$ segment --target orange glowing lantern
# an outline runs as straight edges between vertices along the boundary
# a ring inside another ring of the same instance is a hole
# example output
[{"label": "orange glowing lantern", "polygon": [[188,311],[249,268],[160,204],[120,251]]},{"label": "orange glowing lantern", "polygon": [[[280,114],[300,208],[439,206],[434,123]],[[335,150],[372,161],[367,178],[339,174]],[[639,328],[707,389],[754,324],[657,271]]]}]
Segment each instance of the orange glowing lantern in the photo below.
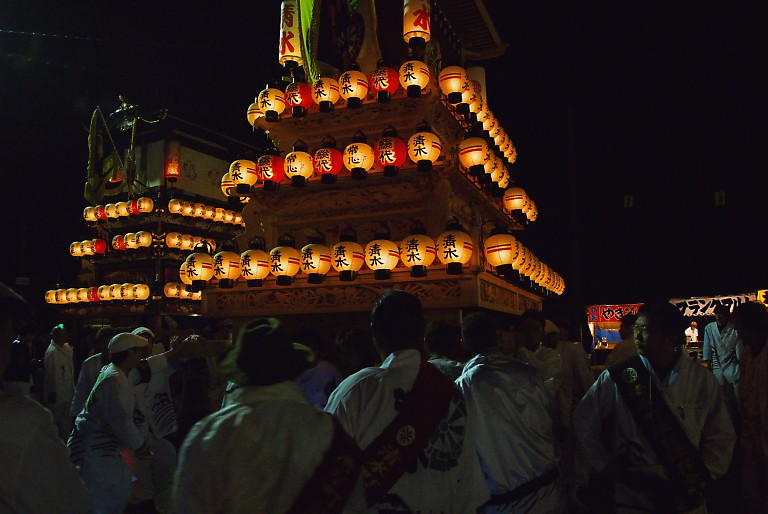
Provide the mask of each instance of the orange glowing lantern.
[{"label": "orange glowing lantern", "polygon": [[304,82],[295,80],[286,86],[285,93],[284,95],[288,106],[292,108],[292,116],[295,118],[299,118],[304,117],[307,113],[308,108],[313,104],[313,94],[312,87],[308,84]]},{"label": "orange glowing lantern", "polygon": [[210,281],[214,274],[214,262],[213,258],[210,254],[211,250],[211,245],[204,241],[195,245],[192,255],[191,253],[184,262],[186,269],[187,278],[191,280],[191,284],[187,289],[191,292],[198,292],[205,289],[207,282]]},{"label": "orange glowing lantern", "polygon": [[125,283],[120,286],[120,300],[134,300],[134,285],[136,284],[130,283]]},{"label": "orange glowing lantern", "polygon": [[133,287],[133,299],[137,301],[143,301],[148,299],[150,294],[150,287],[146,284],[135,284]]},{"label": "orange glowing lantern", "polygon": [[164,177],[167,181],[172,183],[177,181],[180,176],[181,168],[181,143],[179,140],[165,140],[165,160]]},{"label": "orange glowing lantern", "polygon": [[142,197],[137,200],[137,205],[139,213],[149,213],[153,211],[154,207],[154,202],[152,198],[146,197]]},{"label": "orange glowing lantern", "polygon": [[390,241],[388,232],[380,232],[373,235],[375,239],[366,245],[365,252],[366,263],[368,267],[374,271],[374,278],[377,280],[388,280],[391,276],[391,270],[395,268],[399,262],[400,258],[399,248],[394,242]]},{"label": "orange glowing lantern", "polygon": [[96,210],[94,207],[89,206],[83,209],[83,216],[85,220],[89,222],[94,222],[98,220]]},{"label": "orange glowing lantern", "polygon": [[378,140],[374,147],[374,156],[376,164],[382,167],[384,176],[392,177],[397,175],[400,168],[405,162],[408,151],[405,142],[398,136],[397,132],[393,127],[389,127],[383,131],[383,137]]},{"label": "orange glowing lantern", "polygon": [[409,268],[411,277],[426,277],[427,269],[434,261],[437,254],[437,250],[434,240],[424,234],[424,227],[419,227],[411,231],[412,233],[404,238],[400,245],[400,260]]},{"label": "orange glowing lantern", "polygon": [[234,242],[229,241],[222,244],[222,250],[214,255],[214,278],[219,279],[219,288],[232,288],[236,279],[240,277],[241,273],[240,261],[241,263],[240,255]]},{"label": "orange glowing lantern", "polygon": [[512,264],[517,257],[518,249],[515,238],[511,235],[500,229],[486,239],[484,245],[484,252],[487,262],[491,265],[495,267],[497,273],[507,278],[514,272]]},{"label": "orange glowing lantern", "polygon": [[237,194],[242,194],[246,195],[250,193],[253,185],[255,185],[258,179],[257,167],[255,162],[244,159],[239,159],[231,162],[228,172],[233,184],[235,185],[235,190]]},{"label": "orange glowing lantern", "polygon": [[301,269],[303,273],[307,274],[307,282],[311,284],[317,284],[322,283],[326,274],[331,269],[331,250],[324,242],[323,238],[310,238],[310,243],[304,246],[301,250]]},{"label": "orange glowing lantern", "polygon": [[403,38],[416,53],[423,52],[426,44],[430,39],[430,2],[427,0],[404,0],[403,15]]},{"label": "orange glowing lantern", "polygon": [[78,241],[77,241],[70,243],[70,254],[74,257],[79,257],[83,256],[83,251],[82,242]]},{"label": "orange glowing lantern", "polygon": [[429,84],[430,76],[429,67],[423,62],[415,60],[411,60],[402,64],[399,71],[399,81],[401,85],[407,92],[408,98],[419,98],[423,89]]},{"label": "orange glowing lantern", "polygon": [[281,5],[281,18],[279,38],[279,63],[287,68],[294,68],[303,64],[301,49],[301,34],[299,22],[300,17],[298,0],[284,0]]},{"label": "orange glowing lantern", "polygon": [[147,231],[140,231],[136,233],[136,241],[137,247],[142,247],[144,248],[152,246],[153,238],[151,233]]},{"label": "orange glowing lantern", "polygon": [[117,209],[118,216],[121,217],[125,217],[129,216],[130,212],[129,211],[129,203],[120,201],[115,204]]},{"label": "orange glowing lantern", "polygon": [[285,156],[284,163],[284,168],[285,176],[291,180],[291,186],[298,187],[304,186],[305,182],[313,175],[312,156],[307,151],[307,144],[300,140],[295,142],[292,151]]},{"label": "orange glowing lantern", "polygon": [[289,236],[285,236],[279,240],[278,245],[270,251],[270,273],[276,276],[276,285],[286,286],[291,284],[294,276],[298,273],[300,266],[300,252],[294,248],[295,240]]},{"label": "orange glowing lantern", "polygon": [[467,169],[472,176],[477,177],[483,173],[484,169],[484,165],[489,159],[489,149],[485,139],[478,137],[466,137],[459,145],[459,152],[458,156],[461,163]]},{"label": "orange glowing lantern", "polygon": [[462,86],[467,80],[466,70],[459,66],[449,66],[440,71],[438,78],[438,83],[441,90],[447,97],[448,102],[455,105],[461,102],[462,98]]},{"label": "orange glowing lantern", "polygon": [[125,234],[124,239],[125,245],[127,249],[134,249],[138,248],[138,244],[136,234],[132,232]]},{"label": "orange glowing lantern", "polygon": [[279,155],[267,154],[260,157],[257,162],[258,174],[260,179],[264,184],[264,190],[275,190],[285,175],[283,159]]},{"label": "orange glowing lantern", "polygon": [[112,242],[112,246],[114,250],[116,250],[121,251],[126,249],[124,238],[124,235],[117,235],[113,237]]},{"label": "orange glowing lantern", "polygon": [[93,254],[98,255],[102,255],[106,253],[107,247],[107,242],[102,239],[93,239],[92,244]]},{"label": "orange glowing lantern", "polygon": [[471,238],[457,223],[448,223],[448,230],[440,235],[436,240],[438,258],[442,263],[447,265],[447,274],[461,274],[463,271],[463,265],[469,261],[472,255],[473,245]]},{"label": "orange glowing lantern", "polygon": [[382,103],[390,102],[391,96],[399,89],[399,76],[397,71],[387,66],[380,65],[373,72],[370,78],[369,82],[371,90],[377,93],[377,102]]},{"label": "orange glowing lantern", "polygon": [[166,283],[164,286],[164,295],[168,298],[180,298],[181,289],[182,284],[176,283]]},{"label": "orange glowing lantern", "polygon": [[98,297],[100,301],[109,301],[111,300],[110,291],[110,285],[102,285],[97,288]]},{"label": "orange glowing lantern", "polygon": [[368,92],[369,88],[369,84],[367,76],[360,71],[359,67],[354,67],[349,70],[341,74],[338,81],[340,90],[340,96],[347,101],[347,106],[351,108],[356,108],[360,107]]},{"label": "orange glowing lantern", "polygon": [[374,156],[372,148],[366,143],[367,138],[363,133],[358,131],[352,138],[352,143],[346,147],[343,156],[343,162],[345,167],[351,171],[352,178],[358,180],[366,178],[368,172],[374,164]]},{"label": "orange glowing lantern", "polygon": [[112,203],[109,203],[105,205],[105,211],[107,218],[112,219],[118,218],[119,216],[116,205]]},{"label": "orange glowing lantern", "polygon": [[331,184],[336,182],[338,174],[343,166],[343,156],[336,148],[336,141],[331,137],[326,137],[322,143],[322,147],[315,151],[313,158],[313,167],[315,172],[320,175],[320,181],[325,184]]},{"label": "orange glowing lantern", "polygon": [[363,248],[356,241],[356,235],[353,230],[349,229],[342,232],[340,242],[332,246],[332,265],[339,273],[340,281],[350,281],[354,280],[358,272],[365,262],[365,253]]},{"label": "orange glowing lantern", "polygon": [[248,287],[260,287],[270,272],[270,255],[265,252],[265,243],[263,238],[255,238],[249,243],[250,248],[241,254],[240,258],[241,272],[241,276],[246,279]]},{"label": "orange glowing lantern", "polygon": [[510,211],[517,210],[522,210],[528,205],[528,196],[522,188],[516,187],[512,187],[505,190],[503,202],[505,208]]},{"label": "orange glowing lantern", "polygon": [[265,114],[265,120],[268,122],[275,122],[279,120],[279,117],[286,107],[286,103],[283,92],[275,88],[268,87],[259,93],[257,101]]},{"label": "orange glowing lantern", "polygon": [[249,106],[247,110],[247,120],[251,126],[255,126],[256,120],[264,116],[264,114],[260,107],[257,98],[256,101]]},{"label": "orange glowing lantern", "polygon": [[335,79],[328,77],[321,77],[312,83],[312,97],[314,102],[319,105],[320,112],[330,112],[334,110],[334,104],[338,101],[340,94],[339,84]]},{"label": "orange glowing lantern", "polygon": [[407,144],[409,158],[417,165],[417,171],[431,171],[433,163],[439,158],[442,148],[442,144],[438,136],[430,131],[429,126],[422,125],[416,129],[421,130],[411,136]]}]

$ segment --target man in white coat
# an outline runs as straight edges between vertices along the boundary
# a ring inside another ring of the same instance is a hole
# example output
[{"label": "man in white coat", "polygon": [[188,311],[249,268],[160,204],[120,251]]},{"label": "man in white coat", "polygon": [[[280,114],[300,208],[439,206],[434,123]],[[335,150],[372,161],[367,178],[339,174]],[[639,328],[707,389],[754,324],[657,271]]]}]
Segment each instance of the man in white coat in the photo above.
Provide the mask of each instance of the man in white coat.
[{"label": "man in white coat", "polygon": [[145,438],[140,434],[133,420],[134,408],[134,391],[128,380],[128,375],[141,358],[141,349],[148,344],[147,340],[130,333],[119,333],[110,340],[108,347],[113,361],[102,369],[81,413],[77,417],[72,435],[69,440],[70,458],[79,469],[88,490],[88,513],[111,514],[121,514],[127,503],[131,489],[131,473],[120,454],[122,448],[127,447],[140,459],[149,459],[152,455]]},{"label": "man in white coat", "polygon": [[704,512],[703,493],[709,483],[725,474],[731,462],[736,436],[724,403],[720,387],[708,371],[688,358],[681,348],[684,341],[682,328],[684,321],[678,309],[668,302],[646,303],[639,311],[633,331],[640,356],[625,360],[604,371],[576,408],[573,423],[578,437],[593,468],[605,479],[615,482],[615,504],[617,513],[664,512]]},{"label": "man in white coat", "polygon": [[738,386],[740,375],[740,362],[742,351],[742,344],[738,333],[730,319],[730,309],[723,305],[719,305],[714,309],[716,321],[705,325],[704,332],[703,359],[712,370],[714,377],[722,387],[724,397],[735,424],[738,417],[737,408]]},{"label": "man in white coat", "polygon": [[70,434],[72,427],[72,419],[70,415],[70,406],[74,393],[74,372],[72,347],[68,343],[69,335],[64,325],[60,324],[53,327],[50,334],[51,340],[44,357],[44,400],[47,406],[52,413],[61,438],[66,441]]}]

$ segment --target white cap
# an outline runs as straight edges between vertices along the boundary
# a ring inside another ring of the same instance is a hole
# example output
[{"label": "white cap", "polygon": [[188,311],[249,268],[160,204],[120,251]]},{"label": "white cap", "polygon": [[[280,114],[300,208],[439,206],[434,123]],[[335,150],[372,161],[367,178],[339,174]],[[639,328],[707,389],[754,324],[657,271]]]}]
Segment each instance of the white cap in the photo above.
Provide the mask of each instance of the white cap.
[{"label": "white cap", "polygon": [[108,348],[111,353],[118,353],[132,348],[148,346],[147,339],[132,333],[123,332],[116,335],[109,341]]},{"label": "white cap", "polygon": [[545,322],[544,334],[559,333],[560,331],[556,324],[550,320],[547,319]]},{"label": "white cap", "polygon": [[156,338],[154,334],[149,328],[145,327],[141,326],[143,327],[138,327],[134,329],[131,333],[145,338],[148,336],[153,339]]}]

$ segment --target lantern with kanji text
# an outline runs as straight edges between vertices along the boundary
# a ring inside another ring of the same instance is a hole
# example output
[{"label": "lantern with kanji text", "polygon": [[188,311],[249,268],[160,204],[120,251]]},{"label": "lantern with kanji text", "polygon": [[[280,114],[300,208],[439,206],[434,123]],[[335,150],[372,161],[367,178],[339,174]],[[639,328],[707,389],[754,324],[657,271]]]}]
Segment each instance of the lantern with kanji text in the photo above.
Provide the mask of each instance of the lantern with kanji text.
[{"label": "lantern with kanji text", "polygon": [[250,248],[241,254],[241,275],[247,282],[248,287],[259,287],[263,284],[263,280],[270,274],[270,255],[265,252],[265,242],[263,238],[258,237],[251,240],[249,243]]},{"label": "lantern with kanji text", "polygon": [[471,238],[458,223],[452,222],[447,225],[448,230],[440,235],[436,240],[437,252],[438,259],[447,266],[447,274],[461,274],[463,271],[463,265],[469,261],[472,255],[473,245]]},{"label": "lantern with kanji text", "polygon": [[299,4],[299,0],[284,0],[281,4],[280,26],[279,39],[279,63],[287,68],[294,68],[303,64],[301,49],[301,38]]},{"label": "lantern with kanji text", "polygon": [[418,132],[414,133],[409,139],[407,147],[409,156],[412,161],[417,164],[417,171],[431,171],[433,163],[439,158],[442,148],[442,144],[439,137],[431,131],[428,125],[423,124],[417,127]]},{"label": "lantern with kanji text", "polygon": [[430,39],[430,25],[431,21],[430,4],[429,0],[404,0],[403,13],[403,38],[412,50],[414,54],[421,56],[424,52],[426,44]]},{"label": "lantern with kanji text", "polygon": [[283,92],[276,88],[267,87],[258,94],[257,101],[265,116],[265,120],[268,122],[275,122],[279,120],[279,117],[285,108],[286,104]]},{"label": "lantern with kanji text", "polygon": [[305,186],[306,181],[313,175],[312,156],[307,151],[307,144],[300,140],[295,142],[291,152],[286,155],[284,161],[284,170],[285,174],[291,181],[292,186],[297,187]]},{"label": "lantern with kanji text", "polygon": [[315,151],[312,162],[313,166],[315,172],[320,175],[320,181],[325,184],[331,184],[336,182],[338,174],[343,166],[343,156],[336,148],[336,140],[329,136],[323,139],[321,148]]},{"label": "lantern with kanji text", "polygon": [[219,288],[232,288],[236,279],[240,277],[241,273],[241,269],[240,264],[241,260],[239,252],[237,252],[237,247],[234,241],[227,241],[222,244],[222,250],[214,255],[214,277],[219,279]]},{"label": "lantern with kanji text", "polygon": [[284,96],[288,106],[291,107],[292,117],[297,118],[304,117],[307,113],[308,108],[313,104],[313,93],[312,88],[308,83],[301,81],[295,80],[286,86],[285,92]]},{"label": "lantern with kanji text", "polygon": [[260,156],[257,162],[258,174],[259,178],[263,182],[265,190],[275,190],[285,175],[283,159],[278,154],[267,154]]},{"label": "lantern with kanji text", "polygon": [[278,241],[278,246],[274,248],[270,251],[270,273],[276,277],[276,284],[282,286],[290,285],[294,276],[298,273],[300,266],[300,252],[294,248],[295,240],[290,236],[286,235]]},{"label": "lantern with kanji text", "polygon": [[191,285],[187,288],[192,293],[204,290],[207,283],[213,276],[214,272],[213,268],[214,262],[213,258],[210,254],[212,250],[210,244],[206,241],[202,241],[193,247],[193,252],[188,256],[184,262],[186,269],[187,278],[191,280]]},{"label": "lantern with kanji text", "polygon": [[352,68],[346,71],[341,74],[338,81],[341,97],[345,99],[349,108],[356,108],[360,107],[368,92],[369,88],[369,84],[367,76],[360,71],[359,67],[355,63]]},{"label": "lantern with kanji text", "polygon": [[374,156],[376,164],[382,167],[384,176],[392,177],[397,175],[400,168],[405,162],[408,151],[405,143],[398,135],[396,130],[390,126],[383,131],[383,137],[378,140],[374,147]]},{"label": "lantern with kanji text", "polygon": [[240,195],[246,195],[250,193],[253,185],[255,185],[258,179],[257,167],[255,162],[245,159],[239,159],[231,162],[228,173],[230,178],[235,187],[235,192]]},{"label": "lantern with kanji text", "polygon": [[399,76],[397,71],[392,68],[381,64],[371,74],[369,82],[371,90],[377,93],[377,102],[384,103],[391,101],[391,95],[395,93],[399,87]]},{"label": "lantern with kanji text", "polygon": [[307,282],[311,284],[318,284],[322,283],[326,274],[331,269],[331,249],[326,245],[323,237],[319,236],[310,237],[310,242],[301,249],[301,271],[307,275]]},{"label": "lantern with kanji text", "polygon": [[334,104],[338,101],[340,94],[339,85],[337,81],[330,77],[320,77],[312,83],[312,97],[314,102],[319,105],[320,112],[330,112],[334,110]]},{"label": "lantern with kanji text", "polygon": [[366,143],[367,138],[362,132],[358,131],[352,138],[352,143],[345,148],[343,156],[343,163],[346,168],[351,171],[352,178],[357,180],[366,178],[368,172],[374,164],[374,156],[372,148]]},{"label": "lantern with kanji text", "polygon": [[400,260],[409,268],[411,277],[422,277],[426,276],[428,267],[433,263],[437,253],[435,242],[429,236],[425,235],[423,226],[419,226],[412,229],[411,234],[405,237],[400,244]]},{"label": "lantern with kanji text", "polygon": [[415,60],[411,60],[402,64],[399,71],[399,81],[401,85],[407,92],[408,98],[419,98],[423,89],[429,84],[430,76],[429,67],[423,62]]},{"label": "lantern with kanji text", "polygon": [[398,246],[393,242],[389,240],[389,231],[379,231],[374,234],[374,239],[366,245],[365,252],[366,265],[374,271],[374,278],[377,280],[385,280],[391,278],[391,270],[395,268],[399,262],[400,256]]}]

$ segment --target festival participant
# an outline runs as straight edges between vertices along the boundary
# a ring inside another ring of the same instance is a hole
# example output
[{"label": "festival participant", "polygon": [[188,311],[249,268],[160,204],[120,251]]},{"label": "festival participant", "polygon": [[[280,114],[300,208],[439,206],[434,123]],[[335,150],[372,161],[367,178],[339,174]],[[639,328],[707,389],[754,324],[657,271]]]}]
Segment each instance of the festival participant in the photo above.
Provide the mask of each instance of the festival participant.
[{"label": "festival participant", "polygon": [[627,358],[637,355],[637,349],[634,338],[633,329],[636,319],[636,315],[632,314],[627,314],[622,317],[620,322],[619,333],[621,340],[613,349],[608,356],[605,362],[606,366],[610,366]]},{"label": "festival participant", "polygon": [[371,327],[375,343],[383,360],[380,367],[366,368],[345,379],[331,395],[325,410],[333,414],[363,450],[362,477],[370,513],[420,512],[425,513],[464,514],[473,512],[488,500],[489,494],[472,442],[472,433],[466,412],[464,399],[451,380],[422,357],[424,322],[421,305],[417,298],[401,290],[391,289],[381,294],[374,304],[371,315]]},{"label": "festival participant", "polygon": [[75,418],[81,411],[95,383],[102,368],[110,363],[111,355],[108,349],[108,344],[112,337],[117,334],[117,331],[111,327],[100,327],[94,338],[93,347],[95,353],[86,359],[81,366],[70,409],[70,415]]},{"label": "festival participant", "polygon": [[64,325],[60,324],[53,327],[50,334],[51,340],[44,357],[44,400],[46,405],[52,413],[61,438],[66,441],[70,434],[72,427],[72,419],[70,415],[70,406],[74,393],[74,377],[73,350],[68,342],[69,335]]},{"label": "festival participant", "polygon": [[644,304],[639,311],[634,330],[639,355],[621,362],[604,371],[576,408],[574,415],[574,428],[594,469],[605,479],[615,481],[615,504],[617,512],[704,512],[703,499],[707,484],[725,474],[731,460],[736,437],[718,384],[707,370],[692,361],[681,351],[683,318],[678,309],[668,302]]},{"label": "festival participant", "polygon": [[474,313],[465,317],[462,324],[462,339],[476,355],[468,361],[457,383],[466,400],[468,415],[473,426],[473,439],[492,497],[485,507],[485,513],[547,513],[562,512],[565,500],[559,479],[552,414],[552,400],[536,369],[499,351],[496,327],[492,317],[484,313]]},{"label": "festival participant", "polygon": [[716,306],[714,310],[716,321],[705,325],[704,332],[703,360],[712,371],[715,378],[722,387],[725,400],[735,424],[737,424],[738,414],[737,408],[738,386],[740,374],[740,362],[742,351],[742,345],[738,333],[730,319],[731,315],[729,308],[721,304]]},{"label": "festival participant", "polygon": [[734,325],[744,345],[739,393],[739,403],[742,427],[740,443],[744,451],[744,460],[741,484],[747,512],[751,513],[764,512],[768,503],[768,426],[768,351],[768,313],[763,305],[754,302],[741,305],[734,310],[732,317]]},{"label": "festival participant", "polygon": [[[84,513],[86,492],[76,469],[68,460],[67,451],[60,438],[49,411],[33,400],[21,394],[0,391],[0,513],[46,513],[79,514]],[[28,309],[25,301],[11,289],[0,283],[0,375],[6,370],[12,351],[11,343],[13,318],[27,315]]]},{"label": "festival participant", "polygon": [[543,381],[549,392],[554,396],[559,387],[559,376],[562,364],[561,355],[555,350],[547,347],[542,344],[546,319],[541,311],[531,310],[525,310],[521,316],[519,330],[521,343],[517,349],[517,357],[524,362],[533,366],[540,372]]},{"label": "festival participant", "polygon": [[692,321],[689,327],[684,330],[684,332],[686,339],[686,343],[690,344],[694,344],[698,342],[699,338],[698,328],[698,324],[696,321]]},{"label": "festival participant", "polygon": [[359,476],[359,449],[333,418],[311,406],[303,396],[295,379],[309,364],[310,354],[308,348],[292,343],[278,319],[262,318],[248,323],[237,335],[233,348],[221,360],[219,370],[236,387],[229,395],[228,406],[200,421],[192,428],[182,447],[175,480],[173,511],[180,514],[213,513],[243,514],[260,513],[280,514],[360,512],[364,507],[361,487],[354,488]]},{"label": "festival participant", "polygon": [[448,376],[453,380],[457,379],[461,373],[464,365],[455,359],[460,342],[461,336],[459,327],[452,326],[446,323],[437,321],[430,323],[427,327],[424,343],[424,348],[428,356],[429,362],[436,366],[440,371]]},{"label": "festival participant", "polygon": [[32,351],[32,344],[38,332],[37,326],[32,323],[26,323],[21,328],[16,338],[12,343],[12,351],[8,367],[3,375],[3,384],[6,391],[18,393],[30,398],[31,387],[33,380],[35,366],[31,355]]},{"label": "festival participant", "polygon": [[88,513],[121,514],[127,503],[131,489],[131,472],[119,453],[126,446],[140,459],[149,459],[152,455],[146,441],[139,432],[133,420],[134,408],[134,393],[127,377],[141,359],[141,349],[149,343],[143,338],[127,332],[115,335],[109,342],[108,347],[113,361],[102,369],[83,409],[77,417],[72,435],[68,442],[72,462],[78,466],[88,491]]}]

